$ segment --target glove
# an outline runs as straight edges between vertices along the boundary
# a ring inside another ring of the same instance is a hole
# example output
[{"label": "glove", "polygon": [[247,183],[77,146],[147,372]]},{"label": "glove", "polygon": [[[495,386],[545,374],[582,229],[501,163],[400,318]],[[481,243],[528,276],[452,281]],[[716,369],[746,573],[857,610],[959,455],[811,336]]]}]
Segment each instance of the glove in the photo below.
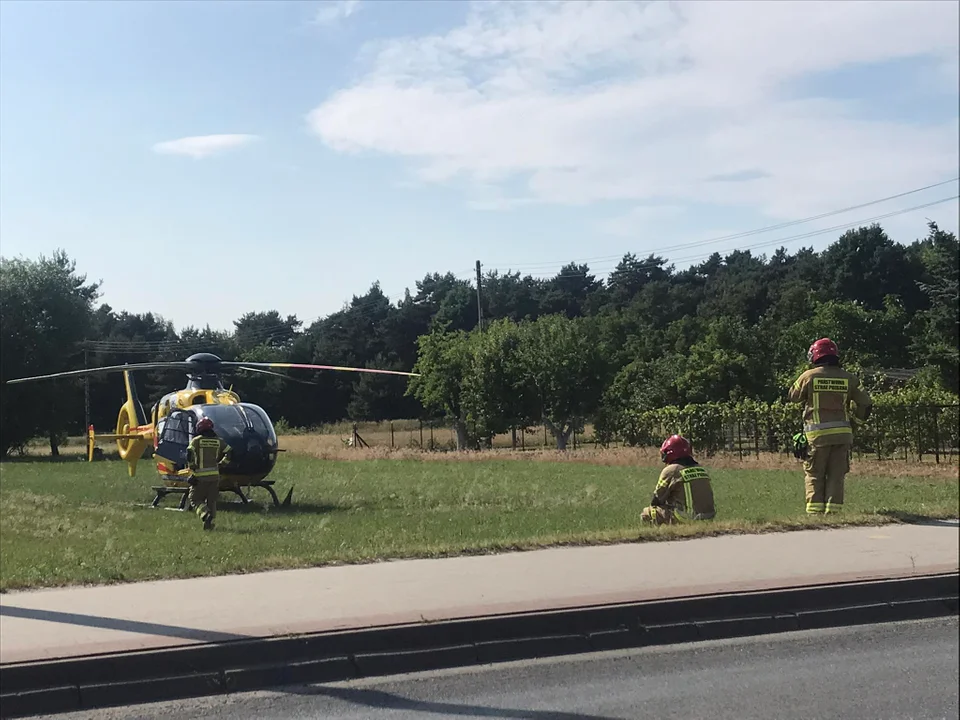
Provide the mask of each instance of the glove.
[{"label": "glove", "polygon": [[800,460],[806,460],[808,457],[808,442],[805,434],[801,432],[794,435],[793,438],[793,451],[794,457]]},{"label": "glove", "polygon": [[651,503],[650,503],[652,507],[662,507],[663,505],[660,499],[655,495],[652,498]]}]

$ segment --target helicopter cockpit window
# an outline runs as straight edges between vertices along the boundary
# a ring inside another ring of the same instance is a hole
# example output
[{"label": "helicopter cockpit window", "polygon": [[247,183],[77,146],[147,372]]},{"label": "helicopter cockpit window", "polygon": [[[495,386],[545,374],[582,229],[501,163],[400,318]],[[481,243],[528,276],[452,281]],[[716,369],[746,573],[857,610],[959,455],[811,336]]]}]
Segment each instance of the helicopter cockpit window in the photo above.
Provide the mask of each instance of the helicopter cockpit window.
[{"label": "helicopter cockpit window", "polygon": [[276,444],[277,440],[276,435],[271,424],[268,419],[266,413],[259,406],[245,402],[243,406],[246,412],[247,416],[256,432],[264,436],[270,440],[271,444]]},{"label": "helicopter cockpit window", "polygon": [[202,415],[209,418],[213,421],[215,427],[218,435],[226,435],[239,436],[243,434],[246,429],[247,425],[240,410],[236,406],[226,405],[211,405],[205,406],[202,410]]}]

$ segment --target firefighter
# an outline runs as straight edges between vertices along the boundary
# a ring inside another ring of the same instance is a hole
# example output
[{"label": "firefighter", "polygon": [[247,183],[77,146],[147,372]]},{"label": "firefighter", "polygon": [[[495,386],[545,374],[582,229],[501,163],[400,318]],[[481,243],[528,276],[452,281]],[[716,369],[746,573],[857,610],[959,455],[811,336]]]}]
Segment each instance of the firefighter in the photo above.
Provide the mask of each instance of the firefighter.
[{"label": "firefighter", "polygon": [[215,434],[212,420],[204,417],[196,424],[197,435],[190,442],[187,449],[187,464],[191,472],[189,500],[203,523],[204,530],[213,530],[216,513],[220,482],[220,465],[230,459],[231,448]]},{"label": "firefighter", "polygon": [[644,508],[641,514],[641,522],[652,522],[656,525],[689,522],[695,520],[707,520],[715,518],[715,506],[711,482],[708,472],[693,459],[691,443],[680,435],[671,435],[660,447],[661,459],[666,465],[661,473],[649,507]]},{"label": "firefighter", "polygon": [[862,387],[858,377],[840,366],[838,345],[827,337],[813,343],[808,350],[807,359],[814,367],[802,373],[789,390],[788,399],[792,402],[803,404],[803,432],[795,438],[796,454],[803,460],[805,475],[806,513],[813,514],[841,512],[844,500],[844,479],[849,470],[853,436],[850,414],[850,401],[856,404],[855,416],[863,422],[868,419],[872,410],[872,399]]}]

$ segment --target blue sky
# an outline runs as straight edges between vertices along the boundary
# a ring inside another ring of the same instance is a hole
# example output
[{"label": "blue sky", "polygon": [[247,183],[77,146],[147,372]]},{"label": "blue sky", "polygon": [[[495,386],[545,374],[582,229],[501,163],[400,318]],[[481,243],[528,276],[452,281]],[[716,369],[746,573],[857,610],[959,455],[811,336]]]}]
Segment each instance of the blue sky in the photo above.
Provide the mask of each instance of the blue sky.
[{"label": "blue sky", "polygon": [[[472,276],[474,263],[549,277],[568,261],[586,261],[603,276],[625,252],[661,252],[682,267],[711,253],[741,247],[772,253],[779,240],[958,195],[957,182],[787,229],[711,243],[707,240],[821,214],[959,176],[957,2],[796,3],[462,2],[79,2],[4,1],[0,6],[0,253],[36,257],[64,247],[91,279],[103,279],[103,300],[118,309],[158,312],[176,324],[225,328],[246,311],[275,309],[308,320],[328,314],[376,281],[394,298],[430,271]],[[926,217],[957,231],[956,200],[881,220],[895,239],[907,242],[925,233]],[[823,247],[843,230],[781,243]]]}]

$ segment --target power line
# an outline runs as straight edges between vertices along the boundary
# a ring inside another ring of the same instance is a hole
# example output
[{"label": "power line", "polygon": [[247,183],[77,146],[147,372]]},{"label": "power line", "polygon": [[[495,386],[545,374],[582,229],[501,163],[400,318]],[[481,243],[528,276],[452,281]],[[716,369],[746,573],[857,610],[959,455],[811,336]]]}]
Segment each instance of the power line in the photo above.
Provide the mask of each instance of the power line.
[{"label": "power line", "polygon": [[[662,247],[659,251],[670,250],[677,250],[706,245],[746,237],[813,221],[874,205],[959,181],[960,177],[954,178],[867,202],[804,218],[733,234],[684,244]],[[622,258],[622,254],[617,256],[600,256],[576,260],[535,263],[525,263],[510,266],[518,269],[526,267],[541,267],[548,264],[555,265],[561,262],[565,264],[572,262],[582,263]],[[502,265],[506,263],[494,263],[494,265]]]},{"label": "power line", "polygon": [[[201,348],[201,342],[180,338],[166,340],[150,341],[124,340],[91,340],[83,344],[91,350],[106,353],[155,354]],[[822,229],[753,244],[738,248],[744,251],[817,236],[900,215],[958,199],[960,195],[955,195],[930,202]],[[382,298],[375,298],[359,300],[328,316],[319,316],[313,321],[302,321],[302,327],[342,312],[351,314],[355,317],[371,317],[376,305],[387,299],[393,308],[398,299],[396,294],[391,296],[384,294]],[[245,336],[250,340],[259,343],[279,331],[290,329],[285,323],[258,328]],[[552,273],[545,271],[526,275],[536,280],[546,280],[567,277],[582,277],[579,273]],[[714,252],[676,258],[669,258],[663,261],[673,263],[708,259]],[[632,267],[639,270],[660,268],[663,263],[640,262]],[[673,246],[679,248],[690,248],[717,241],[711,240]],[[768,230],[769,228],[726,236],[730,238],[742,237]],[[615,265],[609,268],[591,268],[593,274],[608,272],[615,269]],[[796,225],[809,220],[805,219],[782,224],[774,227],[786,227]],[[813,218],[818,219],[844,211],[836,211]],[[864,207],[884,201],[879,200],[856,207]],[[928,186],[933,188],[947,182]],[[901,193],[898,197],[910,193]],[[618,256],[607,256],[612,259]]]},{"label": "power line", "polygon": [[[960,195],[955,195],[949,197],[867,218],[862,219],[822,229],[739,247],[738,250],[746,250],[764,247],[825,234],[900,215],[958,199]],[[708,258],[712,255],[714,251],[708,253],[676,258],[666,258],[665,262],[673,263]],[[558,273],[554,274],[547,271],[530,274],[534,278],[541,274],[544,278],[557,277],[581,277],[580,273]],[[637,269],[655,268],[660,267],[660,263],[651,263],[641,262],[633,267]],[[591,268],[592,272],[603,272],[603,269]],[[609,269],[616,269],[616,264]]]}]

